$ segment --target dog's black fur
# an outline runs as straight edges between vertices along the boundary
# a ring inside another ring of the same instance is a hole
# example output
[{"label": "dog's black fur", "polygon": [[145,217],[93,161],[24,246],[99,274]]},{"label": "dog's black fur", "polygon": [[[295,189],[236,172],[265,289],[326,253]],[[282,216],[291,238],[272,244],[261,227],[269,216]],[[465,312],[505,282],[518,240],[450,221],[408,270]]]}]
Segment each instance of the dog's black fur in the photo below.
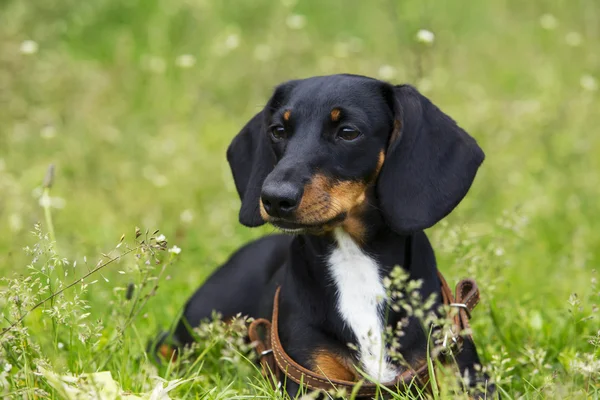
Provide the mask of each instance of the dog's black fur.
[{"label": "dog's black fur", "polygon": [[[387,276],[395,265],[401,265],[413,280],[422,280],[421,294],[423,298],[441,292],[434,252],[423,230],[433,225],[452,211],[467,193],[485,156],[476,141],[413,87],[406,85],[395,86],[375,79],[352,75],[335,75],[291,81],[278,86],[265,108],[252,118],[231,143],[227,155],[241,201],[240,222],[250,228],[269,223],[293,235],[272,235],[250,243],[238,251],[203,284],[188,302],[182,319],[175,332],[176,339],[183,344],[193,341],[188,329],[218,310],[225,318],[239,314],[271,319],[275,287],[281,285],[280,335],[283,346],[294,360],[309,369],[314,368],[314,352],[324,350],[343,360],[356,361],[356,353],[346,344],[356,342],[353,332],[349,330],[336,309],[336,288],[331,284],[326,258],[336,244],[331,231],[335,226],[344,229],[380,266],[380,277]],[[403,356],[411,364],[426,358],[427,340],[423,327],[414,319],[400,339]],[[473,383],[479,361],[473,342],[467,339],[457,360],[461,373],[470,375]],[[386,324],[392,327],[405,316],[404,312],[390,312]],[[291,382],[287,389],[291,395],[299,389]]]}]

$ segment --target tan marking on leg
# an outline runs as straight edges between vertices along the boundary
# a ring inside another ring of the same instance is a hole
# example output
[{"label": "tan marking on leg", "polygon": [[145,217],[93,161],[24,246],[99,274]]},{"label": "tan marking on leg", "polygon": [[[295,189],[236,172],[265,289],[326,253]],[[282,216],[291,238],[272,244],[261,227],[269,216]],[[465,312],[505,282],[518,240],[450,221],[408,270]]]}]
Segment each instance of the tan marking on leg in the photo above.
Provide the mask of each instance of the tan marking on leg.
[{"label": "tan marking on leg", "polygon": [[283,119],[286,121],[290,121],[289,120],[291,116],[291,110],[286,110],[283,115]]},{"label": "tan marking on leg", "polygon": [[341,110],[337,108],[334,108],[330,113],[331,120],[334,122],[335,122],[339,121],[341,114]]},{"label": "tan marking on leg", "polygon": [[162,344],[159,348],[158,351],[161,356],[165,359],[171,361],[175,361],[177,358],[177,350],[174,348],[166,344]]},{"label": "tan marking on leg", "polygon": [[337,354],[323,350],[317,350],[313,356],[312,361],[312,371],[324,375],[330,379],[334,379],[350,381],[357,381],[358,375],[351,361]]}]

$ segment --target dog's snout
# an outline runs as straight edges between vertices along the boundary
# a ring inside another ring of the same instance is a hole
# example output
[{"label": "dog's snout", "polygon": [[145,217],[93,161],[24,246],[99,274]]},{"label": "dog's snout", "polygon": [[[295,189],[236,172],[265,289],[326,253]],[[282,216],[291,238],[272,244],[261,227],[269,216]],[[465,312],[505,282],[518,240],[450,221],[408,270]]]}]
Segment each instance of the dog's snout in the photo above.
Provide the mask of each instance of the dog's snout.
[{"label": "dog's snout", "polygon": [[301,199],[302,193],[301,189],[289,183],[266,183],[262,190],[261,198],[265,211],[273,217],[284,218],[290,217],[298,207]]}]

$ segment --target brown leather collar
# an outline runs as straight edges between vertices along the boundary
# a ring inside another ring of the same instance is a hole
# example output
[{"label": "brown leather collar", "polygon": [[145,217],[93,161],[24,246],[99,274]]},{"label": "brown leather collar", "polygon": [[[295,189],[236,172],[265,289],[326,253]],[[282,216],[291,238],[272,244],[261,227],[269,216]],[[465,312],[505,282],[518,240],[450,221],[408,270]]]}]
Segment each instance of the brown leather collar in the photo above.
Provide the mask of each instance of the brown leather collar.
[{"label": "brown leather collar", "polygon": [[[272,318],[272,323],[265,319],[257,319],[250,324],[248,333],[251,340],[256,346],[264,374],[277,386],[284,375],[289,379],[312,390],[320,390],[345,389],[350,393],[359,382],[334,379],[312,371],[298,364],[287,354],[280,341],[278,329],[278,319],[280,287],[278,287],[275,294]],[[456,288],[456,299],[442,274],[438,271],[438,276],[441,282],[441,288],[443,304],[458,308],[456,315],[450,315],[453,319],[453,340],[451,345],[459,344],[462,334],[465,330],[470,336],[470,328],[469,323],[470,313],[479,301],[479,291],[474,279],[465,279],[460,281]],[[429,374],[427,362],[415,369],[408,370],[399,375],[394,382],[378,384],[363,382],[356,393],[356,397],[367,397],[372,396],[381,391],[381,385],[395,391],[409,387],[415,384],[421,388],[427,388],[429,383]]]}]

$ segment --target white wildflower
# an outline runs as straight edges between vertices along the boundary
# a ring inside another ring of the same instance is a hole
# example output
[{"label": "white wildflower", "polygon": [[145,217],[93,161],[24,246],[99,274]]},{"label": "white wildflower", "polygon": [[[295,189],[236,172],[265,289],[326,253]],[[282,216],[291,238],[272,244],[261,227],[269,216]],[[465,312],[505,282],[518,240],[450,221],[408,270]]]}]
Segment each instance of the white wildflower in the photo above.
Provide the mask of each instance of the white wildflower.
[{"label": "white wildflower", "polygon": [[159,187],[163,187],[167,185],[168,183],[168,179],[165,175],[159,174],[157,176],[156,174],[152,180],[155,186]]},{"label": "white wildflower", "polygon": [[156,241],[159,242],[165,241],[166,239],[165,235],[164,234],[160,234],[160,235],[156,237]]},{"label": "white wildflower", "polygon": [[110,125],[101,128],[101,133],[100,137],[110,143],[114,143],[118,141],[121,134],[119,130],[119,129],[114,126]]},{"label": "white wildflower", "polygon": [[592,76],[587,74],[583,75],[580,79],[580,84],[583,89],[589,91],[596,91],[598,88],[598,83],[596,79]]},{"label": "white wildflower", "polygon": [[51,197],[44,193],[40,198],[39,201],[39,205],[42,207],[50,207],[58,209],[62,209],[65,207],[66,203],[65,199],[60,197]]},{"label": "white wildflower", "polygon": [[3,366],[5,372],[10,372],[13,366],[11,365],[13,364],[7,363]]},{"label": "white wildflower", "polygon": [[394,78],[395,78],[397,71],[395,70],[397,69],[392,66],[385,64],[380,67],[378,71],[378,75],[381,79],[386,80],[390,80]]},{"label": "white wildflower", "polygon": [[434,33],[430,31],[425,29],[422,29],[417,32],[416,36],[416,40],[421,43],[426,44],[431,44],[435,41],[435,37]]},{"label": "white wildflower", "polygon": [[193,55],[189,54],[182,54],[176,58],[175,63],[178,67],[183,68],[189,68],[193,67],[196,63],[196,59]]},{"label": "white wildflower", "polygon": [[188,209],[185,210],[180,213],[180,221],[185,223],[189,223],[193,221],[194,217],[194,215],[192,211]]},{"label": "white wildflower", "polygon": [[12,213],[9,217],[9,225],[12,232],[18,232],[22,230],[23,226],[23,221],[21,215],[16,213]]},{"label": "white wildflower", "polygon": [[543,320],[541,314],[537,311],[533,311],[530,316],[529,323],[530,327],[535,330],[541,330],[543,326]]},{"label": "white wildflower", "polygon": [[305,16],[298,14],[293,14],[289,16],[288,16],[286,20],[286,22],[287,26],[291,29],[298,30],[303,28],[306,24],[306,20]]},{"label": "white wildflower", "polygon": [[540,24],[543,28],[547,30],[551,30],[555,29],[558,25],[558,21],[554,15],[550,14],[545,14],[540,17]]},{"label": "white wildflower", "polygon": [[169,253],[176,254],[180,254],[181,252],[181,248],[179,248],[179,247],[175,245],[167,251],[171,252]]},{"label": "white wildflower", "polygon": [[21,43],[20,48],[21,53],[31,55],[29,54],[33,54],[37,52],[39,47],[37,43],[38,42],[36,42],[32,40],[25,40],[25,41]]},{"label": "white wildflower", "polygon": [[239,46],[240,42],[240,38],[238,34],[232,33],[227,36],[225,40],[224,44],[226,48],[231,50],[235,49]]},{"label": "white wildflower", "polygon": [[155,167],[151,165],[147,165],[142,169],[142,173],[145,178],[156,186],[159,187],[163,187],[167,185],[169,181],[167,177],[159,172]]},{"label": "white wildflower", "polygon": [[570,364],[571,369],[583,375],[592,375],[596,374],[600,372],[600,359],[598,359],[592,354],[584,354],[583,357],[577,355],[579,359],[571,361]]},{"label": "white wildflower", "polygon": [[581,35],[577,32],[570,32],[566,34],[565,39],[566,44],[573,47],[576,47],[581,45],[583,40]]},{"label": "white wildflower", "polygon": [[51,139],[55,137],[56,135],[56,129],[55,127],[51,125],[47,125],[42,128],[40,132],[40,136],[45,139]]},{"label": "white wildflower", "polygon": [[64,344],[62,342],[58,342],[57,345],[58,349],[60,350],[64,349]]}]

